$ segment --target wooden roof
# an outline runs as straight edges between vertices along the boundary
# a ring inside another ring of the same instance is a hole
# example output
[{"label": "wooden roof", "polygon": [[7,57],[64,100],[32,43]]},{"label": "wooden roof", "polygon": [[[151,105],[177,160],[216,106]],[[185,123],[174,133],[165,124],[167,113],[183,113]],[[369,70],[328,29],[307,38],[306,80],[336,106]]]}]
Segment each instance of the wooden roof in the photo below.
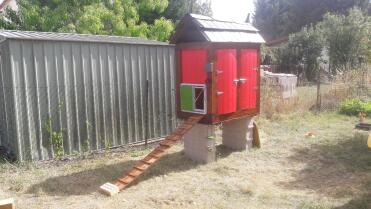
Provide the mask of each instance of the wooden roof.
[{"label": "wooden roof", "polygon": [[229,43],[227,42],[242,43],[263,43],[265,42],[261,35],[258,33],[259,31],[249,23],[240,23],[217,20],[207,16],[192,14],[187,14],[181,21],[177,27],[174,35],[170,38],[170,43],[202,42]]}]

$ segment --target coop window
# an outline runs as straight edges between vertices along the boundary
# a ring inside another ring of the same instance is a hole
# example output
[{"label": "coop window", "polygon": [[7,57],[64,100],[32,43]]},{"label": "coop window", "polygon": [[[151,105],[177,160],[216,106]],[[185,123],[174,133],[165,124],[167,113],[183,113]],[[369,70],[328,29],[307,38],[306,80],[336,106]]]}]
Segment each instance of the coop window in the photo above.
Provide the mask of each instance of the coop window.
[{"label": "coop window", "polygon": [[195,99],[194,97],[195,103],[195,109],[198,110],[203,111],[205,106],[204,95],[204,88],[202,87],[195,87],[194,90],[195,94],[194,95]]},{"label": "coop window", "polygon": [[206,114],[206,90],[205,85],[193,84],[181,84],[180,94],[181,98],[181,110],[185,112],[190,112],[195,113]]}]

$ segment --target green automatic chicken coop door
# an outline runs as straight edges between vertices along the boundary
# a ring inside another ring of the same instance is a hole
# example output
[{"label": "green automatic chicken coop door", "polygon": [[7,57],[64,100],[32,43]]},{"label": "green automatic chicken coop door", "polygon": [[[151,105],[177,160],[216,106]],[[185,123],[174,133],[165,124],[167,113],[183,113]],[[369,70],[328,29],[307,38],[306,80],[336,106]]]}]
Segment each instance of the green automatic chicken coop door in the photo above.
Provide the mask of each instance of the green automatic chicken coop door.
[{"label": "green automatic chicken coop door", "polygon": [[181,110],[185,112],[189,112],[196,113],[206,114],[206,90],[205,85],[193,84],[181,84],[180,91],[180,98]]}]

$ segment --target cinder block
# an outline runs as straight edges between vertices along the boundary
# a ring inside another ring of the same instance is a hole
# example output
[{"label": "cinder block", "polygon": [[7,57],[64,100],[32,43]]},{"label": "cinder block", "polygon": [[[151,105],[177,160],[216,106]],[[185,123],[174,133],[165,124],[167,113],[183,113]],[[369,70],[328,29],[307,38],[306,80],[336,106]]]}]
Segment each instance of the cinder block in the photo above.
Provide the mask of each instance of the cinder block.
[{"label": "cinder block", "polygon": [[207,163],[215,161],[216,157],[216,153],[215,134],[214,126],[210,125],[196,124],[184,137],[184,151],[186,156],[192,160],[203,163]]},{"label": "cinder block", "polygon": [[252,145],[253,137],[253,117],[245,117],[247,118],[243,118],[225,122],[223,123],[222,134],[222,141],[223,145],[229,148],[236,150],[244,150],[247,148],[252,148],[253,144]]},{"label": "cinder block", "polygon": [[15,209],[14,200],[13,198],[9,198],[9,199],[0,200],[0,209]]}]

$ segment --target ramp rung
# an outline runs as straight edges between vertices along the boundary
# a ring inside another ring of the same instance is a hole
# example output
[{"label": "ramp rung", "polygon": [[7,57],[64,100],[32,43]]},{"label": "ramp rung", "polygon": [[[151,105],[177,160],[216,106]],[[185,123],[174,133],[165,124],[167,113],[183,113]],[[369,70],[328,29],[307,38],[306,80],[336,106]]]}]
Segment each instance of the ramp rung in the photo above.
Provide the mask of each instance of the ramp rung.
[{"label": "ramp rung", "polygon": [[160,142],[158,147],[156,148],[144,158],[137,163],[129,172],[122,177],[117,179],[114,184],[108,183],[102,185],[100,191],[105,194],[109,195],[113,195],[117,193],[123,189],[131,183],[150,167],[161,157],[165,154],[168,149],[180,139],[182,138],[184,134],[188,131],[198,122],[203,118],[203,115],[196,115],[190,117],[180,126],[173,132],[162,141]]},{"label": "ramp rung", "polygon": [[157,158],[154,157],[150,155],[147,156],[142,160],[148,164],[152,164],[157,161]]},{"label": "ramp rung", "polygon": [[165,140],[159,143],[162,145],[169,146],[169,147],[177,142],[170,140]]},{"label": "ramp rung", "polygon": [[144,171],[145,170],[149,167],[150,167],[150,165],[145,163],[146,162],[140,161],[135,165],[135,168],[139,169]]},{"label": "ramp rung", "polygon": [[157,150],[155,150],[149,154],[149,155],[153,156],[157,158],[160,158],[163,154],[164,156],[165,152],[159,149]]},{"label": "ramp rung", "polygon": [[144,171],[134,168],[127,174],[134,177],[136,177],[142,174],[143,172]]}]

